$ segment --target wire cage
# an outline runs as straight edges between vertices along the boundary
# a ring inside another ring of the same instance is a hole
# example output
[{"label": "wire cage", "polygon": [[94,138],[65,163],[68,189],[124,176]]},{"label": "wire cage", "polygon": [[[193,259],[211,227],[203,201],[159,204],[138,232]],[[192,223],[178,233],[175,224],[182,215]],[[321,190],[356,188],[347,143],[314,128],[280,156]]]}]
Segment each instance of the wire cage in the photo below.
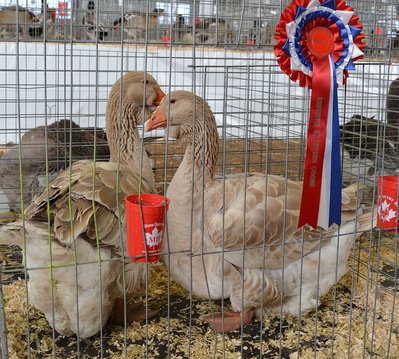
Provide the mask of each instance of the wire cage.
[{"label": "wire cage", "polygon": [[[144,320],[120,325],[101,323],[93,336],[83,336],[84,310],[70,311],[82,321],[81,332],[63,335],[57,331],[57,299],[73,292],[72,306],[79,307],[83,297],[90,296],[89,284],[79,270],[93,264],[92,281],[103,283],[107,266],[120,261],[122,268],[131,264],[131,258],[124,252],[107,257],[107,248],[95,241],[88,243],[100,253],[93,261],[76,259],[66,263],[57,262],[55,251],[62,244],[51,237],[55,210],[50,199],[45,200],[44,234],[36,234],[45,238],[48,264],[43,267],[26,262],[30,219],[24,211],[41,194],[46,196],[61,173],[77,161],[87,159],[100,164],[112,160],[111,140],[106,126],[107,100],[113,84],[127,72],[142,71],[153,76],[165,93],[180,90],[190,91],[206,100],[215,116],[220,145],[214,176],[218,182],[239,176],[249,182],[254,173],[297,181],[303,180],[310,98],[310,91],[289,80],[276,63],[273,51],[275,29],[281,14],[290,1],[124,1],[112,2],[100,0],[48,2],[0,2],[0,101],[3,109],[0,114],[0,230],[17,223],[26,237],[22,245],[12,241],[12,235],[0,232],[1,265],[0,276],[0,305],[1,355],[5,358],[79,357],[134,358],[342,358],[378,357],[394,359],[399,351],[399,322],[397,306],[397,274],[398,232],[381,231],[371,219],[368,228],[348,249],[347,272],[340,273],[338,266],[325,275],[328,261],[320,247],[313,252],[315,286],[325,277],[332,278],[327,293],[316,297],[317,305],[312,310],[294,315],[283,313],[282,298],[270,313],[265,302],[258,317],[236,331],[217,334],[202,319],[218,312],[227,313],[231,308],[230,300],[197,295],[194,287],[185,287],[164,266],[180,253],[172,251],[162,252],[162,261],[143,265],[144,289],[131,299],[125,289],[124,303],[143,301],[148,306]],[[346,84],[338,89],[343,187],[358,183],[357,201],[368,210],[377,210],[378,178],[383,175],[396,176],[399,168],[398,147],[399,92],[395,91],[395,80],[399,77],[398,54],[398,0],[347,1],[359,16],[366,35],[365,59],[357,63]],[[164,195],[183,159],[186,145],[167,136],[163,128],[147,133],[141,123],[138,128],[142,156],[149,156],[158,194]],[[47,274],[44,287],[50,300],[47,317],[31,302],[32,291],[41,294],[31,285],[34,274],[44,270]],[[92,306],[101,310],[95,316],[103,318],[103,292],[111,289],[104,286],[100,296],[92,295]],[[68,284],[52,276],[63,271],[77,277]],[[310,303],[305,285],[299,304],[301,308]],[[187,252],[188,258],[206,258],[208,253]],[[306,263],[297,269],[306,280]],[[154,319],[149,318],[150,308],[160,311]],[[343,238],[339,248],[347,237],[338,231],[332,238]],[[123,224],[117,240],[125,241]],[[74,246],[70,244],[66,253],[72,256]],[[94,181],[86,191],[95,191]],[[165,241],[174,241],[167,231]],[[257,285],[263,292],[265,280]],[[200,216],[206,223],[206,209]],[[215,202],[224,195],[215,193]],[[68,212],[67,221],[72,221],[72,212]],[[187,227],[197,222],[192,218]],[[282,268],[282,276],[290,274]],[[210,204],[199,201],[206,208]]]},{"label": "wire cage", "polygon": [[[222,1],[179,1],[175,2],[161,1],[112,2],[88,0],[71,2],[43,1],[39,2],[35,0],[30,2],[18,2],[18,12],[15,3],[4,1],[2,5],[1,26],[1,39],[7,41],[41,41],[45,38],[46,42],[82,42],[119,43],[123,41],[134,43],[172,43],[176,45],[190,45],[194,43],[199,45],[236,48],[241,47],[254,46],[258,48],[272,48],[274,44],[273,34],[281,13],[289,1],[240,2]],[[396,50],[398,46],[397,33],[397,10],[395,1],[351,1],[364,23],[368,46],[373,54],[384,53],[389,49]]]}]

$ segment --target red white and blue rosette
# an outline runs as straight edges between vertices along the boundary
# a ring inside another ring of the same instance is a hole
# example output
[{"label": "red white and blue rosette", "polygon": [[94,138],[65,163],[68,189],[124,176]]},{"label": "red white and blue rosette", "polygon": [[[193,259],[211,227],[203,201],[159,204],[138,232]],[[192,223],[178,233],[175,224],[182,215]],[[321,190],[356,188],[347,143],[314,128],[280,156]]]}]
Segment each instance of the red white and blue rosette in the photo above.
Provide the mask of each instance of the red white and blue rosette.
[{"label": "red white and blue rosette", "polygon": [[363,57],[364,37],[361,33],[362,27],[352,8],[342,0],[294,0],[283,12],[275,33],[276,44],[275,51],[280,67],[293,81],[299,81],[300,86],[312,88],[302,196],[298,227],[308,224],[314,228],[320,227],[326,229],[334,223],[341,225],[341,191],[342,181],[340,159],[340,144],[337,84],[345,84],[349,70],[355,70],[353,62]]}]

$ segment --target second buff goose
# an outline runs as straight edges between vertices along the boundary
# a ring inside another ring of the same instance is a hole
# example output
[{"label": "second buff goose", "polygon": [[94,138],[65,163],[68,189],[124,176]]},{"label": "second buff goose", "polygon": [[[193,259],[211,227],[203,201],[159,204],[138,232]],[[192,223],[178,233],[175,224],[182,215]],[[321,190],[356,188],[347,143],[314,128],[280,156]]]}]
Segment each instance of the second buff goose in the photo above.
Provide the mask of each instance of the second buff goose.
[{"label": "second buff goose", "polygon": [[[175,91],[165,97],[146,125],[146,131],[167,126],[169,136],[181,140],[186,146],[184,157],[166,192],[171,201],[168,213],[168,241],[163,241],[163,251],[170,254],[166,265],[173,279],[197,296],[213,299],[229,298],[233,310],[204,319],[218,332],[235,330],[250,321],[254,313],[262,307],[267,312],[279,310],[282,301],[282,312],[297,315],[315,308],[318,304],[318,296],[324,294],[346,271],[346,263],[355,238],[363,231],[370,229],[373,223],[372,212],[362,214],[362,208],[358,208],[356,197],[356,184],[343,190],[342,223],[340,229],[335,225],[326,231],[306,227],[302,229],[297,229],[302,184],[279,176],[258,174],[233,176],[225,179],[214,179],[215,167],[219,150],[218,135],[214,116],[208,104],[201,98],[186,91]],[[319,251],[321,246],[320,279],[318,284]],[[301,261],[304,262],[301,280]],[[303,289],[301,298],[299,298],[301,284]],[[337,256],[337,243],[339,239],[339,252]],[[337,277],[335,270],[338,265]]]},{"label": "second buff goose", "polygon": [[[128,300],[145,290],[146,264],[128,261],[123,264],[126,253],[126,228],[124,208],[124,199],[128,194],[140,192],[156,192],[151,166],[144,151],[143,155],[144,161],[142,166],[141,143],[137,126],[148,118],[164,95],[157,83],[150,75],[142,72],[130,72],[125,75],[113,85],[108,98],[106,116],[106,125],[111,157],[111,162],[96,163],[86,160],[77,162],[58,176],[49,186],[25,211],[24,221],[9,224],[0,228],[0,243],[18,245],[23,249],[26,242],[26,265],[29,276],[28,285],[30,303],[44,313],[51,326],[58,332],[64,335],[78,334],[82,339],[94,335],[105,325],[110,317],[114,323],[123,324],[125,320],[124,292]],[[140,320],[155,313],[136,305],[126,303],[126,321]]]}]

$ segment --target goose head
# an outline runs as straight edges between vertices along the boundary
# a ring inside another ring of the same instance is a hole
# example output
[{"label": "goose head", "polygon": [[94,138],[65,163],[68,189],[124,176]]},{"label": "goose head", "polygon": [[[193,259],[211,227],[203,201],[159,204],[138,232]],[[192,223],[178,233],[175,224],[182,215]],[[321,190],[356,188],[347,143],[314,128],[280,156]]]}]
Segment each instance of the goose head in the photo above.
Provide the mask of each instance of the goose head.
[{"label": "goose head", "polygon": [[135,137],[139,138],[137,126],[147,120],[159,104],[165,95],[154,78],[150,74],[136,71],[127,73],[113,85],[108,97],[106,115],[106,126],[107,134],[111,155],[111,161],[116,161],[119,145],[122,151],[133,151],[131,139]]},{"label": "goose head", "polygon": [[183,162],[190,166],[193,160],[197,168],[205,167],[205,176],[209,178],[213,178],[214,170],[217,160],[219,149],[219,142],[216,121],[213,113],[209,106],[202,98],[187,91],[175,91],[165,96],[156,110],[145,125],[145,131],[147,132],[160,127],[168,128],[167,134],[171,137],[181,141],[186,145],[186,150]]},{"label": "goose head", "polygon": [[145,124],[145,131],[147,132],[159,128],[164,128],[168,127],[168,133],[169,137],[187,142],[191,142],[194,130],[195,137],[200,137],[206,132],[216,133],[216,122],[212,111],[207,103],[201,97],[197,96],[190,92],[181,90],[174,91],[164,97],[160,104],[151,117]]},{"label": "goose head", "polygon": [[[115,82],[110,91],[107,104],[107,114],[112,115],[119,114],[120,98],[122,94],[122,109],[127,107],[131,109],[133,108],[142,109],[143,104],[149,115],[158,106],[165,95],[154,78],[150,74],[139,71],[134,71],[126,74],[120,79]],[[148,119],[137,115],[133,117],[136,121],[136,125],[143,122]]]}]

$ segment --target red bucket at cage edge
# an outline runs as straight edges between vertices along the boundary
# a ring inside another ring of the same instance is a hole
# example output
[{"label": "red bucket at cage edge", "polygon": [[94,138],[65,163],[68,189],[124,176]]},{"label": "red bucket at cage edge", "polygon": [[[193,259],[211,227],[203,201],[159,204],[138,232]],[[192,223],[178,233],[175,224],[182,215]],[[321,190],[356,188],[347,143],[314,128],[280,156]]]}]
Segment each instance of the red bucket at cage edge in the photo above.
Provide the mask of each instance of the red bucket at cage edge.
[{"label": "red bucket at cage edge", "polygon": [[[161,245],[163,238],[165,226],[165,217],[169,204],[169,198],[155,194],[133,194],[126,197],[125,203],[126,215],[127,237],[127,243],[128,255],[131,256],[133,261],[143,262],[147,262],[146,253],[148,253],[148,262],[158,261],[160,257]],[[142,217],[141,218],[140,207],[141,206]],[[144,227],[144,236],[143,234]]]},{"label": "red bucket at cage edge", "polygon": [[398,218],[397,214],[398,204],[398,176],[378,176],[378,184],[377,221],[377,227],[388,231],[395,232],[398,230]]}]

